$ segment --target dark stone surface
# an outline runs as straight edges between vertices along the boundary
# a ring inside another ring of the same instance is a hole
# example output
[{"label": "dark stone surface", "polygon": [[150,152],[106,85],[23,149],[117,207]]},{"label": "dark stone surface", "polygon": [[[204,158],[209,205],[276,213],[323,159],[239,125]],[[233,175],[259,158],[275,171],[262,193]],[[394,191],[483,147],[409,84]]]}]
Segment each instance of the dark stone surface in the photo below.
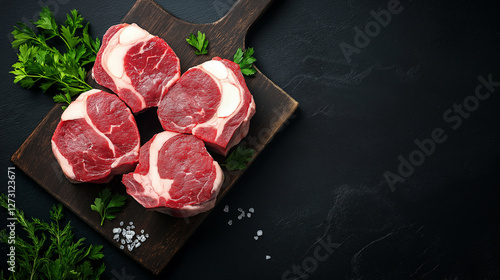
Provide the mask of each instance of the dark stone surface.
[{"label": "dark stone surface", "polygon": [[[156,278],[126,256],[67,210],[66,220],[74,226],[77,237],[86,237],[89,243],[103,244],[107,269],[104,279],[434,279],[500,279],[500,146],[498,142],[500,134],[499,86],[495,84],[489,97],[474,104],[475,91],[481,78],[500,81],[499,1],[399,1],[388,1],[276,0],[247,36],[247,45],[255,47],[259,69],[300,103],[298,112],[263,152],[177,255],[160,277]],[[2,100],[0,104],[0,169],[3,173],[1,192],[7,192],[6,175],[10,157],[28,136],[53,105],[51,98],[37,90],[26,90],[12,83],[11,66],[16,60],[16,55],[9,45],[9,33],[17,20],[30,19],[41,10],[39,3],[51,5],[60,21],[70,9],[77,8],[90,23],[92,35],[101,37],[109,26],[117,23],[133,5],[133,1],[106,1],[44,0],[37,1],[4,1],[0,20],[1,74]],[[219,18],[232,0],[157,0],[159,4],[178,17],[193,22],[210,22]],[[29,215],[47,219],[50,206],[58,202],[18,170],[16,180],[16,204]],[[393,13],[385,27],[375,23],[371,10],[387,18],[388,4]],[[237,220],[238,208],[256,208],[253,217]],[[391,188],[385,177],[386,171],[402,177]],[[456,113],[453,105],[463,103],[472,112]],[[5,267],[6,245],[0,245],[1,267]],[[368,41],[356,33],[356,27],[373,35]],[[405,166],[399,175],[400,160],[414,162],[413,167]],[[435,139],[442,143],[429,144],[434,131],[443,133]],[[427,153],[419,152],[418,141],[426,143]],[[259,229],[265,233],[256,242],[253,237]],[[0,229],[8,223],[2,211]],[[341,48],[352,51],[348,61]],[[229,213],[222,212],[225,205],[230,205]],[[483,86],[479,93],[487,94],[487,88]]]}]

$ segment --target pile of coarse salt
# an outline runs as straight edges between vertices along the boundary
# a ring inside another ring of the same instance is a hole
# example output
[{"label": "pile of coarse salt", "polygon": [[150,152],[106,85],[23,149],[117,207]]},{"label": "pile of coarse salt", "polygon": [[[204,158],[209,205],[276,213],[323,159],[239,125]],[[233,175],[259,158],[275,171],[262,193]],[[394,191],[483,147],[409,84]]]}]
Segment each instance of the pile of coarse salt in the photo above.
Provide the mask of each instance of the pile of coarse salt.
[{"label": "pile of coarse salt", "polygon": [[131,251],[135,248],[138,248],[144,242],[149,238],[149,234],[145,234],[143,228],[138,235],[135,231],[134,232],[135,227],[131,221],[125,228],[122,220],[119,225],[121,226],[113,229],[114,236],[113,239],[121,244],[119,248],[123,250],[126,246],[129,251]]}]

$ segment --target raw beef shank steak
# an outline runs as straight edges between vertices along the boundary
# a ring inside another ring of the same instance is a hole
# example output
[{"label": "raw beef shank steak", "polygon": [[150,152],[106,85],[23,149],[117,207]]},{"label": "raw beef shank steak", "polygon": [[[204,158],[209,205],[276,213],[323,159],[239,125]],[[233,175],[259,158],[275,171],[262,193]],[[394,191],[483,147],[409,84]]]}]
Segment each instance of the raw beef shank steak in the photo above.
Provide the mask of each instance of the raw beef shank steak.
[{"label": "raw beef shank steak", "polygon": [[251,118],[255,113],[255,103],[253,97],[247,87],[238,64],[228,60],[216,57],[211,60],[189,69],[180,78],[161,99],[158,109],[158,116],[162,126],[165,130],[192,134],[203,140],[210,149],[225,156],[231,147],[237,144],[247,135]]},{"label": "raw beef shank steak", "polygon": [[149,141],[141,147],[139,163],[134,172],[123,175],[122,181],[126,188],[128,194],[145,207],[169,214],[175,217],[189,217],[208,210],[214,207],[217,195],[223,182],[223,173],[217,162],[210,156],[205,147],[203,141],[191,135],[165,131],[156,135]]},{"label": "raw beef shank steak", "polygon": [[166,93],[168,89],[180,76],[180,61],[174,52],[164,40],[149,33],[135,24],[128,24],[124,23],[110,27],[103,37],[102,45],[97,55],[92,72],[93,77],[97,83],[113,91],[136,113],[150,107],[156,107],[162,95]]},{"label": "raw beef shank steak", "polygon": [[116,95],[97,90],[90,90],[82,94],[66,108],[54,133],[51,142],[54,155],[61,167],[63,172],[71,182],[83,182],[102,183],[110,181],[114,175],[127,173],[134,169],[138,161],[139,156],[140,140],[139,132],[134,118],[130,110]]}]

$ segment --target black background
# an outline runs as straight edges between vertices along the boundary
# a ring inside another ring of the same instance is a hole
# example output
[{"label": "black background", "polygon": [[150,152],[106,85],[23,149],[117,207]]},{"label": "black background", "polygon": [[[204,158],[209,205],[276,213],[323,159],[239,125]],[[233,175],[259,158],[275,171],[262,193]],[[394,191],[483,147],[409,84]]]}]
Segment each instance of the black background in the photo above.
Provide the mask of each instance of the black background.
[{"label": "black background", "polygon": [[[347,60],[342,51],[341,44],[356,47],[356,27],[374,26],[371,11],[385,10],[390,1],[276,0],[251,29],[246,44],[255,48],[258,68],[300,103],[299,109],[192,237],[158,278],[146,271],[67,210],[65,221],[71,221],[77,237],[86,237],[88,244],[104,244],[107,279],[307,279],[500,279],[500,147],[499,143],[500,107],[499,87],[492,88],[494,92],[463,118],[451,111],[452,121],[442,116],[457,103],[472,102],[479,76],[499,82],[500,1],[400,0],[401,12],[391,15],[391,21],[379,30],[372,29],[372,38]],[[1,192],[7,192],[7,170],[11,156],[53,106],[51,97],[37,90],[27,90],[13,84],[13,75],[8,73],[17,55],[10,47],[9,34],[15,22],[24,18],[31,20],[45,2],[52,7],[58,21],[62,21],[69,10],[76,8],[91,24],[91,34],[101,38],[108,27],[119,22],[135,1],[110,1],[42,0],[38,1],[2,1],[0,23],[1,64],[0,149]],[[225,13],[232,0],[156,0],[160,5],[179,18],[198,23],[213,22]],[[57,201],[18,170],[16,180],[16,205],[30,215],[48,220],[49,210]],[[401,159],[408,160],[411,153],[418,165],[404,182],[397,182],[391,189],[384,175],[387,171],[397,175]],[[446,139],[424,158],[419,158],[415,141],[430,139],[434,129],[443,129]],[[255,208],[255,214],[249,219],[237,220],[238,208]],[[0,250],[3,269],[8,247],[1,245]],[[335,249],[328,251],[319,245],[330,242]],[[7,224],[6,217],[2,212],[0,228]],[[257,230],[263,230],[263,236],[254,241]],[[230,205],[229,213],[222,212],[225,205]],[[489,92],[483,86],[481,93]]]}]

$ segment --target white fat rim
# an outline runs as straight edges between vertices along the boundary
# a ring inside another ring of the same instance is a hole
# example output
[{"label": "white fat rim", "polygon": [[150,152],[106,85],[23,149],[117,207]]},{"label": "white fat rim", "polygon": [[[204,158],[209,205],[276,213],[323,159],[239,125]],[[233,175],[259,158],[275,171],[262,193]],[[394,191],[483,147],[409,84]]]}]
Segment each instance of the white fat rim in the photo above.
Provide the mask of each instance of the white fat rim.
[{"label": "white fat rim", "polygon": [[[240,101],[232,113],[224,117],[220,117],[217,112],[211,119],[206,122],[202,124],[197,125],[192,129],[192,133],[195,134],[197,130],[206,127],[217,127],[217,133],[215,139],[219,138],[222,134],[225,123],[229,120],[240,110],[243,105],[243,97],[245,90],[241,85],[232,70],[226,67],[222,62],[218,61],[211,60],[199,65],[193,68],[199,68],[210,76],[218,86],[222,95],[223,93],[224,84],[229,84],[234,87],[238,88],[240,96]],[[227,70],[227,74],[226,78],[221,80],[217,78],[217,76],[212,73],[208,71],[204,67],[205,64],[210,62],[211,64],[212,61],[217,62],[223,65]]]},{"label": "white fat rim", "polygon": [[[108,74],[113,81],[118,91],[121,89],[128,89],[141,101],[141,108],[146,108],[146,103],[143,96],[136,91],[131,85],[131,79],[126,74],[123,68],[123,65],[116,67],[109,67],[109,63],[113,63],[110,58],[114,58],[120,63],[124,63],[124,57],[130,49],[138,43],[149,41],[153,36],[143,29],[134,23],[133,24],[127,25],[112,36],[102,54],[102,58],[101,63],[103,68]],[[147,35],[143,37],[132,40],[126,40],[123,45],[120,40],[124,32],[128,34],[128,28],[139,29],[145,32]],[[123,69],[121,74],[116,73],[117,69]]]}]

